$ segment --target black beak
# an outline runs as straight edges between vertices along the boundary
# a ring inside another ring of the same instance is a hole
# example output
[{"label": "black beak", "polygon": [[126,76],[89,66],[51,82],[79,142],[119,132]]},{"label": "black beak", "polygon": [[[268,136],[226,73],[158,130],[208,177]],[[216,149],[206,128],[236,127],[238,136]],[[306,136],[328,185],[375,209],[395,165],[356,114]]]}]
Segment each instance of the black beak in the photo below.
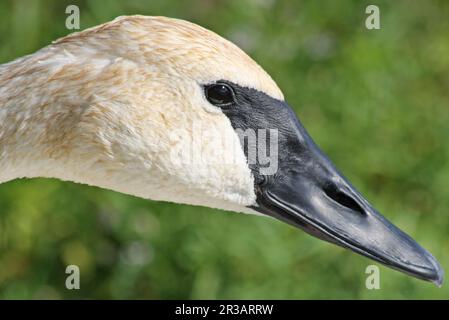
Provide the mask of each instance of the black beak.
[{"label": "black beak", "polygon": [[436,259],[410,237],[387,220],[368,203],[363,197],[337,170],[331,162],[317,147],[288,105],[279,101],[276,110],[282,120],[279,124],[279,164],[276,174],[265,176],[256,176],[256,181],[264,181],[256,186],[258,206],[253,209],[300,228],[312,235],[356,252],[409,275],[441,285],[443,278],[443,271]]}]

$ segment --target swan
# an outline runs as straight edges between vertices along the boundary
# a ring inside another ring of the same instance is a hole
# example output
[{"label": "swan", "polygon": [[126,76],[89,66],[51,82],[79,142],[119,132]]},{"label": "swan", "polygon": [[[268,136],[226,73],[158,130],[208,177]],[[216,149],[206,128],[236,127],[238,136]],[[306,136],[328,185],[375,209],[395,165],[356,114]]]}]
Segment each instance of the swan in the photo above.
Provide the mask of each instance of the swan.
[{"label": "swan", "polygon": [[190,22],[165,17],[121,16],[112,21],[62,38],[36,52],[0,66],[0,184],[18,178],[48,177],[96,186],[148,199],[202,206],[275,218],[299,228],[316,237],[348,249],[412,276],[441,285],[444,272],[435,258],[411,238],[380,215],[343,176],[313,141],[285,100],[283,94],[274,81],[259,65],[235,45],[216,34]]}]

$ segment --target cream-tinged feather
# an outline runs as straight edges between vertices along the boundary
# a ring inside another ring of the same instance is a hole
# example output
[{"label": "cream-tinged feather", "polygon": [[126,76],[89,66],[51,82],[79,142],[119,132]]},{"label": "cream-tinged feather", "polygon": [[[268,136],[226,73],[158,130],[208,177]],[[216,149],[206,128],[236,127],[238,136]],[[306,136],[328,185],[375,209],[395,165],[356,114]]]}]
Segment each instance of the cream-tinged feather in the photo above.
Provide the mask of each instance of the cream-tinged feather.
[{"label": "cream-tinged feather", "polygon": [[[0,66],[0,182],[22,177],[53,177],[97,186],[145,198],[208,206],[236,211],[253,212],[245,206],[255,205],[253,178],[242,150],[226,149],[239,144],[238,137],[226,116],[205,100],[201,85],[223,79],[262,91],[278,99],[283,99],[282,93],[272,79],[250,58],[236,46],[212,32],[186,21],[160,17],[131,16],[118,18],[111,22],[62,38],[33,54]],[[212,129],[210,139],[203,140],[201,146],[202,156],[208,158],[206,162],[177,162],[175,150],[185,149],[185,144],[193,138],[197,126]],[[235,156],[231,164],[225,159],[231,153]],[[220,144],[224,137],[227,143]]]}]

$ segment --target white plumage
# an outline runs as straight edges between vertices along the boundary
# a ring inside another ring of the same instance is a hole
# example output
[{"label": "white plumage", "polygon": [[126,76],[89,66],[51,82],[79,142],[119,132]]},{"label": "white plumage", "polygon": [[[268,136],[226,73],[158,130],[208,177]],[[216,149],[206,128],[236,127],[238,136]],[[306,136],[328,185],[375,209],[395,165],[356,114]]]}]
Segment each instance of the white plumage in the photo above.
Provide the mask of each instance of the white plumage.
[{"label": "white plumage", "polygon": [[[209,206],[236,211],[252,211],[244,207],[255,203],[253,179],[247,165],[237,137],[228,120],[219,109],[207,102],[199,84],[224,79],[259,90],[282,100],[282,93],[270,77],[250,58],[236,46],[212,32],[189,22],[162,17],[131,16],[118,18],[111,22],[62,38],[33,54],[0,66],[0,182],[22,177],[52,177],[101,187],[145,198]],[[176,150],[186,150],[196,131],[208,132],[201,146],[203,162],[176,159]],[[223,158],[233,154],[233,164]]]}]

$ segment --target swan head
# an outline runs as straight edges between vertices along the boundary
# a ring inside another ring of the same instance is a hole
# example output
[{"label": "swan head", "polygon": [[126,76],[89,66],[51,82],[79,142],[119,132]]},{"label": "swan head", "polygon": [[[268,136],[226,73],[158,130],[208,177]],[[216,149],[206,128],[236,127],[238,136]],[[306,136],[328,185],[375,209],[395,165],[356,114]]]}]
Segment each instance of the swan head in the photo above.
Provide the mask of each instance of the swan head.
[{"label": "swan head", "polygon": [[[317,147],[285,100],[281,91],[269,75],[238,47],[214,33],[189,22],[169,18],[133,16],[119,18],[109,23],[62,38],[41,52],[40,66],[49,64],[46,89],[56,104],[72,107],[55,119],[51,146],[47,145],[43,152],[65,164],[59,172],[53,165],[46,175],[102,187],[150,199],[206,206],[232,211],[259,214],[282,220],[317,237],[346,248],[416,277],[441,284],[442,269],[432,255],[378,213],[343,176]],[[51,54],[52,59],[47,61],[42,57]]]}]

